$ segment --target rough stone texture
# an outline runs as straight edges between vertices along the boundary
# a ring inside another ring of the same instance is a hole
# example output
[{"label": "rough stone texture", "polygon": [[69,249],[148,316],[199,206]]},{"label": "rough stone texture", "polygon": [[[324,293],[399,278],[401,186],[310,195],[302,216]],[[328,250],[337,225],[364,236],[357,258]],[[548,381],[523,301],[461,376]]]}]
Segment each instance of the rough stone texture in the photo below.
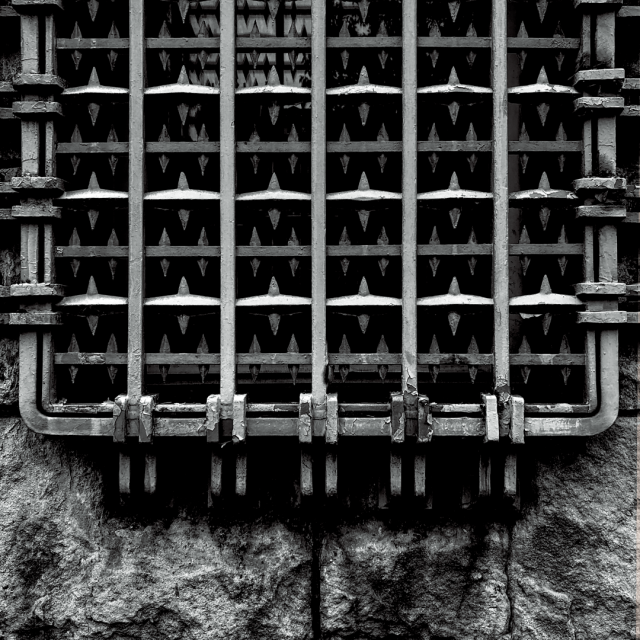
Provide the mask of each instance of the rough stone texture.
[{"label": "rough stone texture", "polygon": [[402,638],[473,640],[500,638],[519,639],[609,639],[634,637],[635,593],[635,520],[636,418],[623,418],[607,432],[588,441],[528,443],[524,462],[529,484],[523,488],[524,511],[512,520],[471,515],[465,520],[423,523],[409,527],[374,521],[338,526],[324,541],[321,564],[323,637],[334,639],[359,638],[375,639]]},{"label": "rough stone texture", "polygon": [[0,591],[0,638],[224,638],[429,639],[482,640],[495,638],[609,640],[632,637],[634,619],[636,418],[621,418],[611,430],[589,440],[557,439],[551,442],[527,442],[521,461],[523,510],[520,514],[491,510],[446,517],[435,514],[381,516],[349,514],[349,520],[251,513],[235,517],[210,515],[182,496],[154,509],[139,504],[118,507],[106,483],[113,483],[113,445],[106,441],[59,441],[32,434],[17,417],[0,419]]}]

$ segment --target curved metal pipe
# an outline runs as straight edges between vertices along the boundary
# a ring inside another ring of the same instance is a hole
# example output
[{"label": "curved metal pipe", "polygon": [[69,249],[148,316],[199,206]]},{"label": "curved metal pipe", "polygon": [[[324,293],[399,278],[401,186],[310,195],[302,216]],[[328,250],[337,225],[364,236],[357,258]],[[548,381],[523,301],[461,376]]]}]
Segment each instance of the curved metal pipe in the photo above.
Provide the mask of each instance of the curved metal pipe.
[{"label": "curved metal pipe", "polygon": [[[610,427],[617,418],[619,406],[618,373],[618,342],[616,329],[601,330],[600,339],[599,369],[600,403],[598,411],[592,415],[582,415],[547,417],[541,416],[525,418],[525,432],[527,436],[586,436],[598,434]],[[19,406],[21,415],[29,428],[38,433],[52,435],[86,435],[113,436],[113,419],[109,417],[71,416],[48,416],[41,411],[38,389],[39,374],[38,367],[38,341],[36,331],[22,333],[20,337],[20,379]],[[433,428],[435,436],[458,436],[481,435],[483,418],[469,416],[468,418],[434,418]],[[173,419],[166,417],[161,420],[166,427],[165,433],[184,436],[200,434],[201,418],[195,419],[193,430],[181,428],[173,429],[168,424]],[[186,419],[180,418],[175,421],[183,425]]]}]

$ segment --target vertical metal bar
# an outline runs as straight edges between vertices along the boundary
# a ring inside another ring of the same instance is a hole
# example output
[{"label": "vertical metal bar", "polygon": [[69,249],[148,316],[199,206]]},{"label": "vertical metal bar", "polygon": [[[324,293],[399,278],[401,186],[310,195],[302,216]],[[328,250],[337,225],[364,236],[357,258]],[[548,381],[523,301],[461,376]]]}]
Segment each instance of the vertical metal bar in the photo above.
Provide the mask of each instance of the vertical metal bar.
[{"label": "vertical metal bar", "polygon": [[318,416],[314,422],[321,420],[323,428],[327,421],[319,416],[326,415],[326,395],[325,372],[327,364],[326,333],[326,133],[326,0],[313,0],[311,5],[312,19],[312,61],[311,116],[312,120],[311,141],[311,198],[312,258],[312,415]]},{"label": "vertical metal bar", "polygon": [[508,228],[509,201],[508,192],[508,107],[507,84],[507,0],[494,0],[492,10],[492,73],[493,95],[493,179],[494,217],[493,278],[494,322],[494,382],[499,401],[507,401],[510,387],[509,376],[509,251]]},{"label": "vertical metal bar", "polygon": [[[405,0],[402,5],[403,16],[402,27],[403,48],[402,55],[403,124],[402,193],[402,387],[405,408],[417,416],[418,402],[417,377],[417,0]],[[415,433],[417,421],[416,417],[412,417],[406,423],[407,433]]]},{"label": "vertical metal bar", "polygon": [[221,354],[220,377],[220,390],[223,418],[232,418],[236,379],[235,344],[235,312],[236,294],[235,271],[235,205],[236,183],[235,134],[235,90],[236,86],[235,73],[235,0],[221,0],[220,7],[220,239],[221,251],[220,274],[221,309],[220,324],[220,346]]},{"label": "vertical metal bar", "polygon": [[144,376],[144,356],[143,313],[144,305],[144,202],[145,180],[144,131],[144,92],[145,78],[144,33],[144,12],[143,3],[131,2],[130,9],[130,36],[129,59],[130,84],[129,92],[129,236],[128,313],[128,361],[127,378],[129,402],[130,406],[137,406],[143,392]]}]

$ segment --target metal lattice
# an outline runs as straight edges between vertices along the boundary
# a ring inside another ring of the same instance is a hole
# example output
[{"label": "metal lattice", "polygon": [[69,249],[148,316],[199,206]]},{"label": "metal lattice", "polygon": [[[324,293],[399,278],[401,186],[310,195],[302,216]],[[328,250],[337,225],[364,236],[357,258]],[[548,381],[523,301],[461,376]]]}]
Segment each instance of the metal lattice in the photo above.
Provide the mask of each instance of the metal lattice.
[{"label": "metal lattice", "polygon": [[[433,436],[464,436],[478,439],[476,493],[491,494],[491,456],[504,458],[504,494],[517,495],[516,452],[527,436],[593,434],[609,427],[617,415],[617,323],[627,321],[617,302],[627,287],[617,282],[616,223],[625,218],[625,180],[616,176],[616,115],[632,115],[620,96],[625,71],[614,66],[612,41],[617,5],[603,2],[479,2],[231,0],[62,3],[58,0],[13,0],[22,32],[22,73],[12,85],[21,96],[12,107],[22,126],[22,171],[2,193],[14,207],[6,216],[21,223],[22,281],[6,294],[22,303],[9,320],[21,326],[21,411],[33,430],[56,434],[110,435],[120,444],[121,492],[130,492],[130,437],[145,443],[145,490],[155,491],[154,437],[191,436],[204,439],[212,450],[211,495],[222,492],[221,444],[235,442],[235,493],[246,493],[246,439],[271,436],[298,437],[301,449],[301,493],[312,495],[312,450],[324,442],[326,494],[337,493],[339,439],[360,436],[388,438],[389,458],[385,497],[410,492],[430,503],[429,444]],[[413,487],[402,487],[402,465],[413,465]]]}]

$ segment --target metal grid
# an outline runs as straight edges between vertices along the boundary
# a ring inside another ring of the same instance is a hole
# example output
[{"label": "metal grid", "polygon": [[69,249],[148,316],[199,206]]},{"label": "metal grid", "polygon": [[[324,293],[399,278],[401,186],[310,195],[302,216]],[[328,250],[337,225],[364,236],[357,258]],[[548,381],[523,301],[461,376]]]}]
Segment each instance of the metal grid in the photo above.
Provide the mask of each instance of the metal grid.
[{"label": "metal grid", "polygon": [[[617,281],[616,223],[624,219],[624,180],[615,176],[615,128],[624,71],[614,68],[612,33],[617,6],[609,4],[491,3],[345,2],[329,8],[325,2],[192,2],[99,4],[93,0],[64,8],[55,0],[15,0],[21,16],[23,72],[13,85],[23,96],[12,109],[22,122],[22,176],[12,180],[13,217],[22,223],[23,282],[9,291],[26,302],[10,322],[25,325],[21,340],[21,412],[33,430],[64,435],[109,435],[121,444],[121,492],[130,493],[130,437],[145,443],[145,490],[155,491],[154,437],[197,436],[212,449],[211,495],[222,492],[222,443],[235,443],[235,493],[246,494],[246,438],[296,436],[301,446],[301,493],[313,494],[312,448],[325,442],[325,493],[336,493],[338,439],[355,436],[384,437],[390,442],[386,495],[392,499],[409,492],[430,504],[429,443],[433,436],[466,436],[478,439],[476,493],[491,494],[491,457],[504,457],[504,495],[517,498],[516,451],[527,435],[590,435],[609,427],[617,414],[617,323],[627,321],[616,302],[627,289]],[[410,447],[414,486],[402,488],[402,465]],[[501,438],[512,445],[496,449]]]}]

